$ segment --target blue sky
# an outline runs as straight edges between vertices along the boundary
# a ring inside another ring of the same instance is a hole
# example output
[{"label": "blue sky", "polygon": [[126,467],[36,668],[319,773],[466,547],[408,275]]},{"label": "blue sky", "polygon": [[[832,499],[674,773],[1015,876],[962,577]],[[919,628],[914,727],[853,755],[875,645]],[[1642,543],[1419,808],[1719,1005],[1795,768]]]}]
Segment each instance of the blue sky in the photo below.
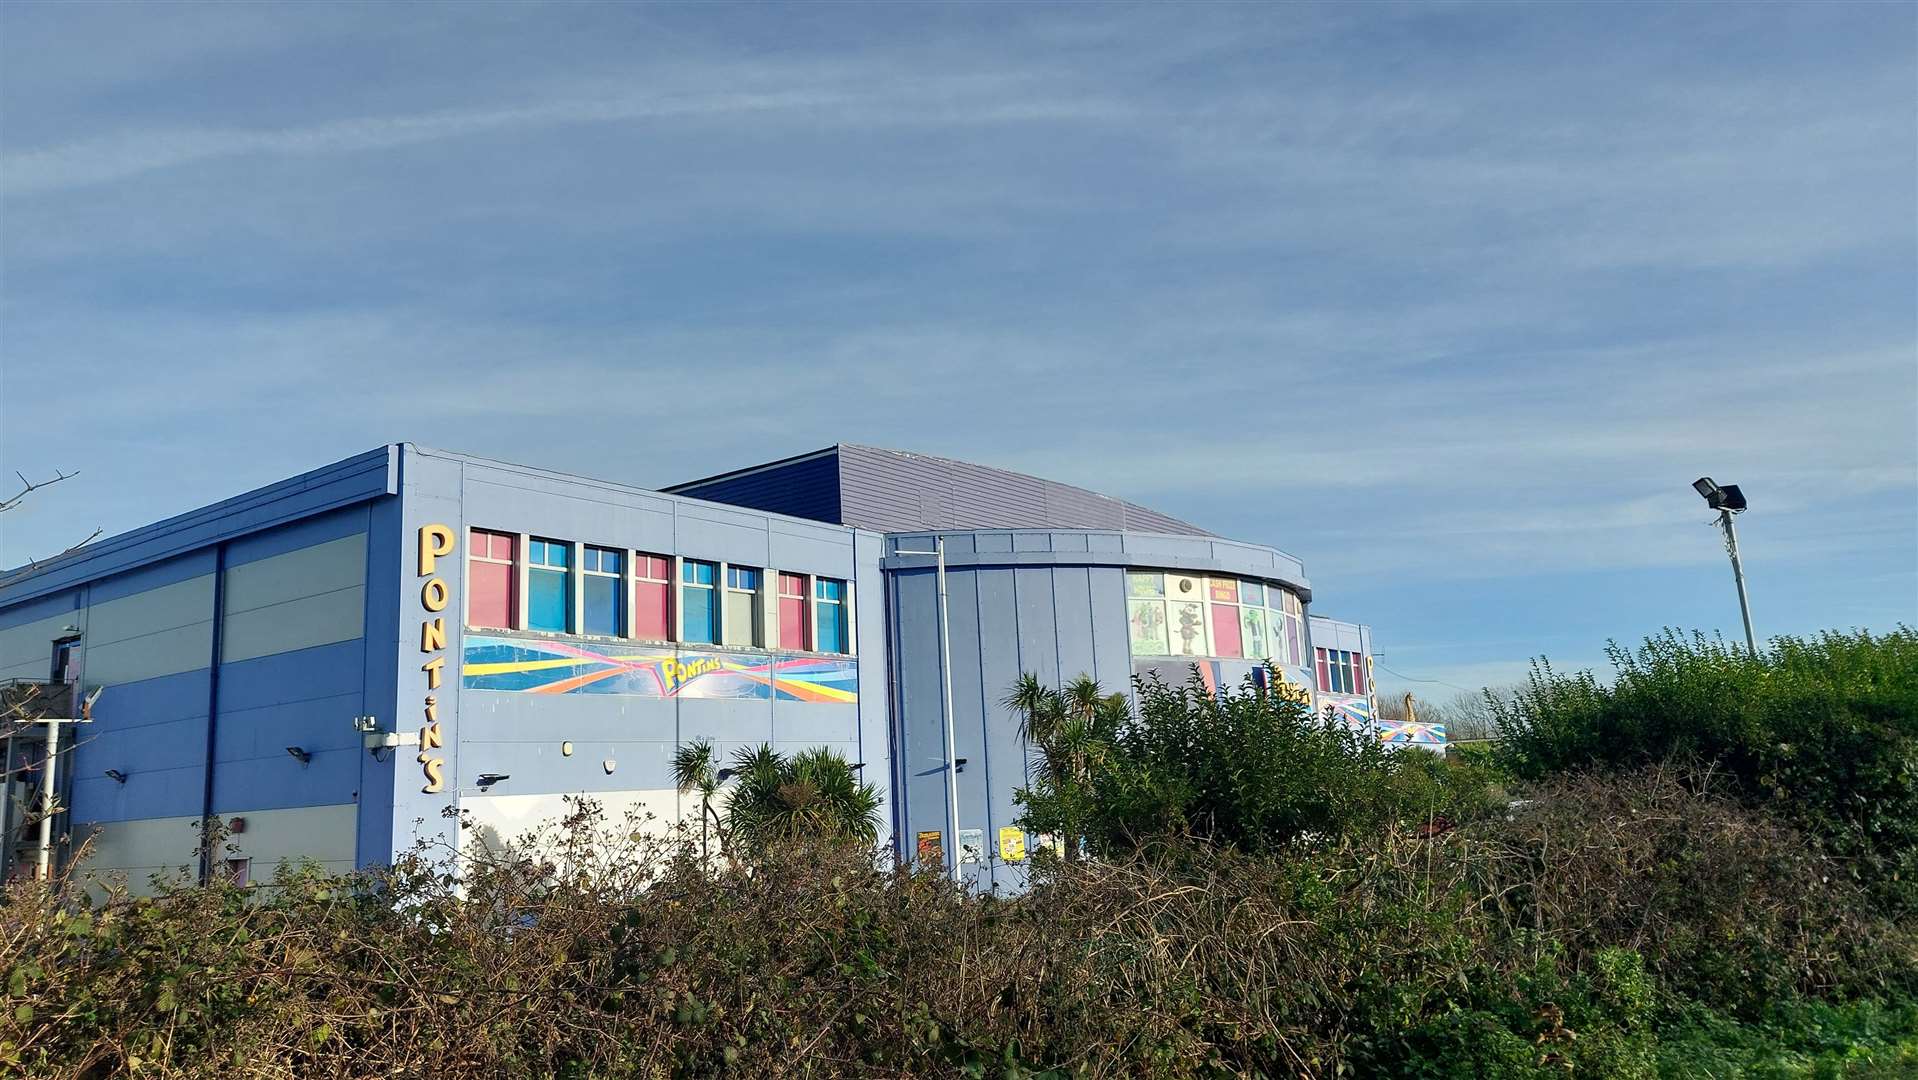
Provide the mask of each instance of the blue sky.
[{"label": "blue sky", "polygon": [[0,20],[0,466],[82,473],[4,518],[0,565],[49,554],[96,527],[125,529],[401,438],[655,486],[845,440],[1008,466],[1122,496],[1304,558],[1322,611],[1371,623],[1385,663],[1428,693],[1513,679],[1540,652],[1575,667],[1660,626],[1737,629],[1729,570],[1690,481],[1702,473],[1743,485],[1754,505],[1740,523],[1760,633],[1918,622],[1918,7],[1891,4],[1162,6],[48,5],[11,3]]}]

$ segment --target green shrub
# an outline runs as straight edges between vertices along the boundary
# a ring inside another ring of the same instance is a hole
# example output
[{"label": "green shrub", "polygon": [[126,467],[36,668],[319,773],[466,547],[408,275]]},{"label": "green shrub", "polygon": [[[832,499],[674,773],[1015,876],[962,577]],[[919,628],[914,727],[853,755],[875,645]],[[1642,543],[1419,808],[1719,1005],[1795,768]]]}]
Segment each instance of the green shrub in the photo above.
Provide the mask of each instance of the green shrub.
[{"label": "green shrub", "polygon": [[1022,824],[1033,831],[1082,838],[1093,853],[1117,856],[1166,839],[1184,836],[1257,854],[1431,823],[1455,824],[1502,809],[1504,801],[1492,769],[1415,750],[1386,748],[1373,733],[1316,715],[1308,707],[1247,682],[1239,689],[1209,690],[1196,676],[1177,688],[1149,678],[1136,683],[1137,709],[1129,713],[1124,697],[1107,695],[1088,679],[1077,680],[1062,693],[1048,690],[1028,675],[1008,700],[1026,714],[1026,729],[1040,751],[1040,765],[1028,786],[1014,796],[1024,808]]},{"label": "green shrub", "polygon": [[1564,674],[1537,662],[1528,684],[1510,698],[1491,701],[1501,735],[1499,754],[1503,767],[1528,780],[1591,767],[1634,769],[1672,758],[1708,767],[1725,790],[1812,833],[1847,862],[1846,870],[1907,913],[1918,913],[1918,633],[1903,627],[1885,635],[1828,632],[1811,639],[1776,637],[1757,658],[1723,642],[1668,631],[1633,650],[1610,646],[1615,679],[1602,685],[1590,673]]}]

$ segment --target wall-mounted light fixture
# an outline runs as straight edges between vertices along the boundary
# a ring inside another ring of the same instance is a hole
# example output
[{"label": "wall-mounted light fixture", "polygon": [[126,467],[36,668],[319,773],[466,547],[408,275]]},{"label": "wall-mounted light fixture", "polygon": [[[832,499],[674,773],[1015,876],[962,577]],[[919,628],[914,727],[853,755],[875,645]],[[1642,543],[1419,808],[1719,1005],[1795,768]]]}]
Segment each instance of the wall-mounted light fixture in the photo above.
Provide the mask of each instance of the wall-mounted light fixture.
[{"label": "wall-mounted light fixture", "polygon": [[500,782],[510,779],[510,774],[504,774],[487,772],[480,774],[477,778],[477,785],[482,789],[486,789]]},{"label": "wall-mounted light fixture", "polygon": [[109,769],[104,772],[106,777],[115,781],[119,784],[123,785],[127,782],[128,778],[127,774],[117,769]]},{"label": "wall-mounted light fixture", "polygon": [[285,747],[287,753],[298,761],[304,766],[308,764],[312,758],[312,753],[299,746],[298,745]]},{"label": "wall-mounted light fixture", "polygon": [[967,758],[962,757],[954,759],[954,773],[963,772],[964,768],[968,761]]}]

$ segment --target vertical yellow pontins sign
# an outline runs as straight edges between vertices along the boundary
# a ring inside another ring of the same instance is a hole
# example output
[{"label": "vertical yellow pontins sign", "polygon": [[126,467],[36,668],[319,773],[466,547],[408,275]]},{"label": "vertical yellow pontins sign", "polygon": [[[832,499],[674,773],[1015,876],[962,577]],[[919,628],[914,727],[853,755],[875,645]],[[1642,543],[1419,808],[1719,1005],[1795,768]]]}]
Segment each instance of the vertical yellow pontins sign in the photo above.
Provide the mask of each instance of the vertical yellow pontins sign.
[{"label": "vertical yellow pontins sign", "polygon": [[438,698],[436,692],[440,687],[445,674],[447,635],[444,612],[449,606],[450,591],[444,579],[436,573],[438,560],[454,554],[457,534],[445,524],[428,524],[420,528],[418,538],[418,577],[425,579],[421,587],[420,600],[424,615],[419,648],[424,658],[421,669],[425,674],[427,691],[423,703],[424,724],[420,731],[418,759],[426,781],[421,791],[429,794],[441,792],[443,786],[444,757],[434,752],[443,747],[443,734],[438,715]]}]

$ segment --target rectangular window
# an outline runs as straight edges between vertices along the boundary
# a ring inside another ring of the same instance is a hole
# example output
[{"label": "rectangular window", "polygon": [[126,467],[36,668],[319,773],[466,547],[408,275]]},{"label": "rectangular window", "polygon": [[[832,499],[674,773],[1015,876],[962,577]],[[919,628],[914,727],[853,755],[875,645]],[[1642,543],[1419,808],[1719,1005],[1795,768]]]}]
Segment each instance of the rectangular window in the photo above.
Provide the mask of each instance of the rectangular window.
[{"label": "rectangular window", "polygon": [[1363,695],[1367,693],[1367,674],[1365,670],[1365,657],[1359,653],[1353,653],[1352,657],[1353,667],[1353,682],[1355,694]]},{"label": "rectangular window", "polygon": [[1322,692],[1331,692],[1333,688],[1330,678],[1330,670],[1328,660],[1327,649],[1315,649],[1316,673],[1317,688]]},{"label": "rectangular window", "polygon": [[1259,582],[1241,581],[1239,584],[1240,602],[1248,606],[1263,607],[1265,603],[1265,586]]},{"label": "rectangular window", "polygon": [[819,652],[848,653],[847,626],[845,611],[845,582],[833,579],[819,578],[815,580],[814,600],[815,604],[815,647]]},{"label": "rectangular window", "polygon": [[1274,659],[1288,667],[1304,664],[1302,625],[1302,607],[1296,595],[1275,586],[1268,591],[1268,625]]},{"label": "rectangular window", "polygon": [[1126,577],[1127,581],[1127,596],[1132,597],[1145,598],[1150,597],[1163,598],[1165,594],[1165,575],[1157,573],[1128,573]]},{"label": "rectangular window", "polygon": [[1155,599],[1127,599],[1131,651],[1134,656],[1165,656],[1171,654],[1167,630],[1166,601]]},{"label": "rectangular window", "polygon": [[1239,610],[1242,632],[1242,640],[1245,658],[1256,660],[1268,660],[1272,654],[1267,649],[1266,613],[1262,607],[1248,605]]},{"label": "rectangular window", "polygon": [[723,641],[730,646],[759,648],[763,643],[762,621],[760,595],[762,575],[759,569],[729,566],[726,571],[727,577],[723,617]]},{"label": "rectangular window", "polygon": [[716,576],[717,564],[684,559],[682,566],[681,601],[683,642],[710,644],[716,643],[715,631],[717,622]]},{"label": "rectangular window", "polygon": [[528,542],[528,612],[527,625],[529,629],[563,633],[570,629],[572,610],[572,592],[570,568],[570,544],[554,540],[533,539]]},{"label": "rectangular window", "polygon": [[473,529],[469,533],[468,603],[467,622],[471,626],[496,629],[515,629],[518,597],[516,551],[518,539],[517,535]]},{"label": "rectangular window", "polygon": [[1238,605],[1214,602],[1211,606],[1213,624],[1212,628],[1215,650],[1212,655],[1235,658],[1244,656]]},{"label": "rectangular window", "polygon": [[582,563],[583,610],[581,632],[586,634],[622,637],[624,631],[622,600],[623,589],[623,552],[590,546],[585,548]]},{"label": "rectangular window", "polygon": [[635,576],[633,601],[634,621],[634,636],[642,640],[667,641],[673,638],[670,601],[671,583],[670,579],[671,561],[668,557],[641,553],[634,555],[633,571]]},{"label": "rectangular window", "polygon": [[807,600],[805,575],[778,573],[779,645],[781,649],[811,650],[810,627],[806,612]]}]

